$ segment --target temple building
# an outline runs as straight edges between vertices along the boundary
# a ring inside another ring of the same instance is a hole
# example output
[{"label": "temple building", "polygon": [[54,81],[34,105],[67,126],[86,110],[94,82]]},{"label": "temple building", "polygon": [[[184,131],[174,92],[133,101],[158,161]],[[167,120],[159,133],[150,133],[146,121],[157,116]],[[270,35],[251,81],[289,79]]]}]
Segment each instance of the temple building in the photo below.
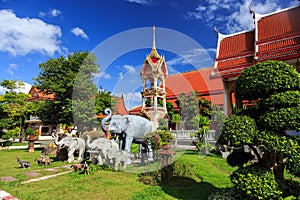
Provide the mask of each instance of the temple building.
[{"label": "temple building", "polygon": [[[254,22],[254,29],[227,35],[222,34],[215,28],[218,38],[215,63],[214,62],[213,70],[210,75],[211,79],[221,79],[223,84],[224,96],[224,111],[228,116],[232,113],[234,97],[234,84],[242,70],[249,67],[254,64],[268,60],[278,60],[283,61],[295,67],[299,73],[300,69],[300,25],[299,21],[300,17],[300,6],[285,9],[271,13],[262,15],[254,11],[250,5],[250,12],[253,16]],[[241,107],[243,103],[248,103],[236,100],[237,109]]]}]

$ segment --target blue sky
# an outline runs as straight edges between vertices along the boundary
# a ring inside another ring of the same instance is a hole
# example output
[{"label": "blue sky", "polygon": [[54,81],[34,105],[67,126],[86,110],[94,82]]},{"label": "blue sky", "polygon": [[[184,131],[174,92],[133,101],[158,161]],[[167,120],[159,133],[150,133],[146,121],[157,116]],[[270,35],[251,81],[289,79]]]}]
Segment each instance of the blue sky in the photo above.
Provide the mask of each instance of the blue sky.
[{"label": "blue sky", "polygon": [[[38,65],[50,59],[76,51],[90,51],[95,52],[98,58],[100,67],[100,73],[95,81],[98,86],[118,94],[123,93],[127,95],[127,106],[132,108],[131,101],[139,101],[140,83],[139,70],[152,45],[152,26],[156,25],[156,45],[159,53],[165,56],[170,74],[211,66],[213,62],[217,43],[217,36],[213,29],[214,24],[223,35],[251,29],[253,28],[253,20],[249,12],[250,0],[105,0],[78,0],[74,1],[60,0],[0,0],[0,82],[4,79],[15,80],[21,80],[29,85],[34,84],[33,78],[39,74]],[[261,14],[272,12],[299,4],[298,0],[285,1],[279,0],[253,0],[253,10]],[[4,90],[0,88],[0,94]]]}]

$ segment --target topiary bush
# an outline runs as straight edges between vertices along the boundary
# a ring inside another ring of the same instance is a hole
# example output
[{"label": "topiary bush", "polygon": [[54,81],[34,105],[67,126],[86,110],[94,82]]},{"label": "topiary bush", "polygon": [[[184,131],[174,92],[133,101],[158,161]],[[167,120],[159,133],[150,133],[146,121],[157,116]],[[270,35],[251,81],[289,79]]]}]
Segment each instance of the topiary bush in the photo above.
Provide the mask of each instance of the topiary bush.
[{"label": "topiary bush", "polygon": [[238,78],[235,84],[237,86],[234,91],[235,95],[238,99],[245,99],[250,100],[268,97],[271,94],[289,90],[300,90],[300,76],[294,67],[285,63],[281,61],[267,61],[265,62],[258,63],[248,68],[243,70],[242,74]]},{"label": "topiary bush", "polygon": [[218,139],[222,140],[219,142],[229,141],[229,145],[234,146],[242,146],[246,144],[252,144],[254,138],[256,134],[256,125],[255,121],[251,118],[247,116],[244,116],[232,115],[225,120],[224,127],[223,126],[221,137]]},{"label": "topiary bush", "polygon": [[282,199],[282,192],[279,185],[276,181],[273,174],[271,170],[264,169],[259,166],[255,165],[250,165],[245,167],[241,167],[234,171],[230,178],[235,188],[241,191],[247,196],[249,196],[249,198],[256,199],[263,199],[261,200],[270,199]]}]

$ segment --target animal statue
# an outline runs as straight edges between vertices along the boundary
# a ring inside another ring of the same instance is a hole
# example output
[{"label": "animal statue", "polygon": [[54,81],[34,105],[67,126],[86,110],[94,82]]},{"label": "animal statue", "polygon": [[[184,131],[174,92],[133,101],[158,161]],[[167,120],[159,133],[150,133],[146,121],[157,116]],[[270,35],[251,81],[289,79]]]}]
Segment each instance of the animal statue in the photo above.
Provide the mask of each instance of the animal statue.
[{"label": "animal statue", "polygon": [[110,150],[114,149],[117,150],[119,149],[119,145],[114,141],[103,138],[98,138],[90,142],[90,136],[87,135],[86,144],[87,149],[90,149],[88,150],[90,153],[90,157],[93,165],[94,164],[102,165],[105,163],[108,167],[110,164],[110,159],[107,158],[107,154]]},{"label": "animal statue", "polygon": [[123,168],[126,168],[128,159],[129,159],[129,153],[125,150],[113,150],[113,149],[109,151],[107,156],[108,156],[109,159],[113,160],[114,169],[117,170],[118,170],[120,164],[122,164]]},{"label": "animal statue", "polygon": [[40,165],[51,165],[51,159],[43,153],[39,156],[41,157],[36,159],[33,161],[38,161],[36,162]]},{"label": "animal statue", "polygon": [[82,161],[84,157],[85,147],[85,141],[81,138],[76,138],[71,136],[67,136],[62,138],[59,140],[59,138],[56,134],[52,137],[54,137],[54,143],[60,148],[66,148],[68,152],[68,158],[67,162],[70,163],[74,161],[74,153],[77,149],[79,151],[78,160],[78,161]]},{"label": "animal statue", "polygon": [[24,169],[25,168],[30,168],[30,162],[21,160],[18,158],[16,158],[18,163],[20,164],[20,167]]},{"label": "animal statue", "polygon": [[87,163],[86,160],[83,165],[84,174],[85,174],[89,175],[90,167]]},{"label": "animal statue", "polygon": [[83,168],[83,164],[73,164],[69,166],[71,167],[69,168],[73,168],[75,172],[76,171],[77,173],[78,170],[82,170]]},{"label": "animal statue", "polygon": [[[130,147],[133,141],[135,143],[142,144],[145,142],[147,134],[152,132],[152,123],[147,119],[139,116],[129,115],[113,115],[112,117],[112,112],[109,108],[105,108],[105,112],[107,115],[101,122],[102,127],[105,132],[110,131],[115,134],[117,134],[121,136],[124,134],[124,138],[123,136],[125,143],[124,147],[121,141],[120,144],[120,148],[121,150],[125,150],[130,153]],[[150,159],[154,156],[152,156],[150,144],[148,142],[149,150],[149,157]],[[110,122],[107,126],[106,123],[110,118]],[[128,163],[130,163],[130,159],[129,158]]]}]

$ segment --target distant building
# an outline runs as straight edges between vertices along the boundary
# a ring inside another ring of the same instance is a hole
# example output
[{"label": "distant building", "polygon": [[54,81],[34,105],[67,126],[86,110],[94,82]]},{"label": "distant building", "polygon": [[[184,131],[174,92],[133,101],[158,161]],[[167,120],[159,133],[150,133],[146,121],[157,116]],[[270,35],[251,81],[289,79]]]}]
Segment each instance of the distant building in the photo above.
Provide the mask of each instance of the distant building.
[{"label": "distant building", "polygon": [[[30,127],[34,129],[36,133],[39,133],[39,140],[45,140],[52,139],[51,135],[53,131],[57,131],[60,132],[60,127],[57,125],[43,125],[42,121],[36,116],[32,115],[31,115],[29,119],[25,122],[28,127]],[[30,96],[27,101],[31,102],[35,101],[39,101],[52,100],[55,98],[54,94],[46,94],[42,92],[33,86],[32,86],[28,93]]]},{"label": "distant building", "polygon": [[[218,34],[218,39],[215,62],[210,77],[213,79],[221,79],[223,83],[224,93],[224,111],[228,116],[232,113],[234,97],[234,84],[242,70],[249,67],[254,64],[268,60],[279,60],[295,66],[298,72],[300,71],[300,25],[299,21],[300,17],[300,7],[298,6],[263,15],[257,13],[250,8],[250,12],[253,16],[255,28],[252,30],[240,32],[228,35],[221,34],[216,28],[215,30]],[[241,107],[243,102],[237,101],[237,108]]]}]

